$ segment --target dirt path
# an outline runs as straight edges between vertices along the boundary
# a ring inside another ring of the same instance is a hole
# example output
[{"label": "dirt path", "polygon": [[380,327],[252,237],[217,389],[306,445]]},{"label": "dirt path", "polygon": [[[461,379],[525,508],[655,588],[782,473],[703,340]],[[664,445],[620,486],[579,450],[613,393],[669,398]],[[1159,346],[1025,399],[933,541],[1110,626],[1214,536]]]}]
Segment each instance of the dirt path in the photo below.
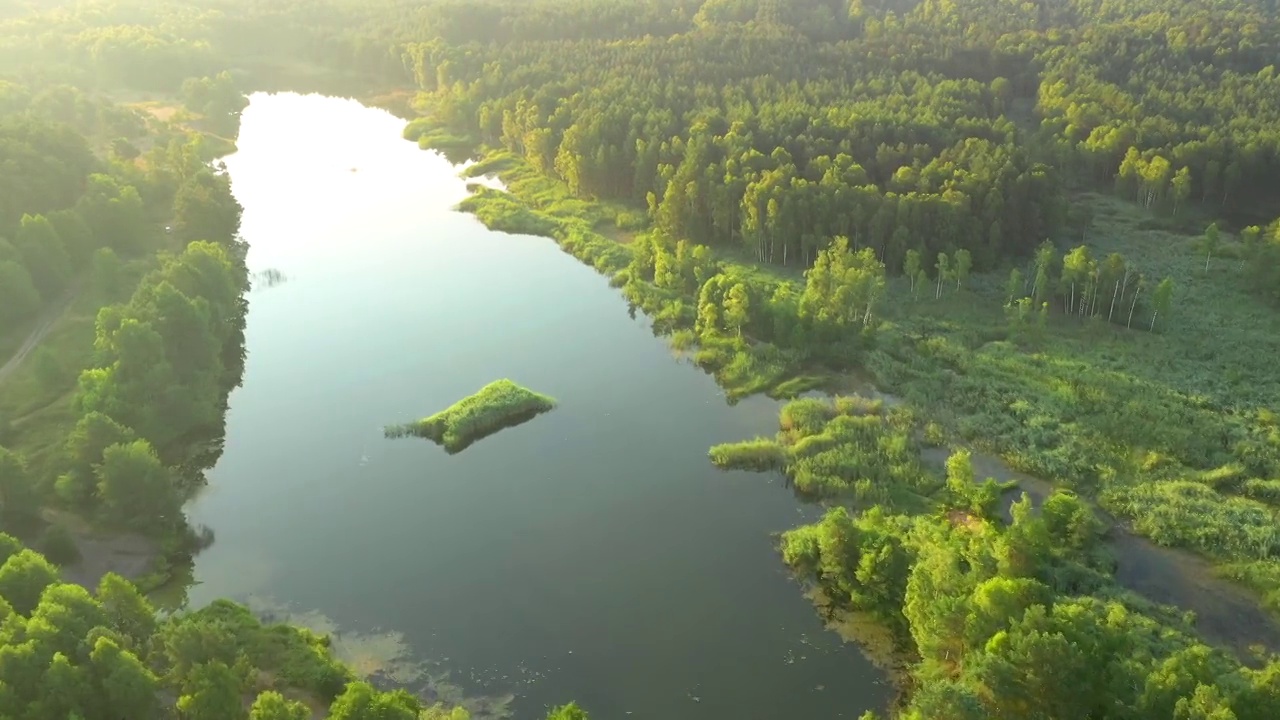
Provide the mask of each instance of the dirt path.
[{"label": "dirt path", "polygon": [[80,557],[76,562],[62,567],[64,581],[80,585],[92,591],[96,588],[103,576],[110,572],[132,580],[142,577],[151,569],[155,560],[161,556],[162,550],[156,542],[136,533],[99,531],[83,518],[66,511],[45,508],[42,512],[43,519],[49,524],[62,526],[69,532],[76,545]]},{"label": "dirt path", "polygon": [[47,335],[78,297],[82,283],[76,280],[67,289],[57,303],[51,305],[44,310],[37,324],[14,354],[0,367],[0,385],[13,374],[25,359]]}]

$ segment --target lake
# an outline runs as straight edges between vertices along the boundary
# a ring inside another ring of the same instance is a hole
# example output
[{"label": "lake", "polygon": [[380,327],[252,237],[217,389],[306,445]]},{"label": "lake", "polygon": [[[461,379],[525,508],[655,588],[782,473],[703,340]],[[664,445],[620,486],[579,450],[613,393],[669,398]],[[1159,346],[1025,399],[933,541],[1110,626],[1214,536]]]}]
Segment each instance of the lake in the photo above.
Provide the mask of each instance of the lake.
[{"label": "lake", "polygon": [[[217,541],[195,559],[192,605],[225,596],[334,632],[347,657],[360,668],[454,699],[463,692],[483,714],[536,718],[550,705],[576,700],[597,718],[729,719],[851,718],[886,705],[891,694],[882,674],[828,630],[781,565],[773,534],[816,517],[819,509],[802,505],[776,479],[714,470],[705,456],[710,445],[776,431],[778,403],[755,397],[730,407],[710,376],[676,357],[603,277],[562,252],[550,239],[494,233],[453,208],[468,192],[454,165],[401,139],[402,120],[349,100],[313,96],[255,94],[243,116],[238,152],[225,159],[243,215],[250,271],[264,279],[249,296],[245,381],[230,397],[224,455],[209,473],[209,487],[188,507],[192,522],[213,528]],[[503,376],[558,399],[556,410],[450,455],[426,440],[384,440],[381,427],[429,415]]]}]

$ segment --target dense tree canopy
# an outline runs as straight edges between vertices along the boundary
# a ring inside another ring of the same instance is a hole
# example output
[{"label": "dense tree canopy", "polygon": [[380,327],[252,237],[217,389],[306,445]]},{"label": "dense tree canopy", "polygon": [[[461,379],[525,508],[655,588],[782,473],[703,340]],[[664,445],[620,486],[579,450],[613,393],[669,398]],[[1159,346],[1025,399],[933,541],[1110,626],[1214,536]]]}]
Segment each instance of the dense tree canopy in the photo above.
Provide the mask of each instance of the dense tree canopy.
[{"label": "dense tree canopy", "polygon": [[[21,332],[88,272],[95,287],[125,291],[97,314],[94,364],[79,375],[75,420],[47,478],[17,453],[0,449],[0,505],[7,516],[30,516],[50,500],[113,525],[165,536],[180,531],[186,453],[220,424],[227,390],[239,373],[246,279],[228,178],[206,165],[212,141],[152,127],[156,118],[107,96],[143,92],[181,98],[207,133],[233,137],[244,87],[275,87],[314,74],[422,90],[408,135],[430,146],[432,123],[563,190],[554,206],[624,208],[576,223],[483,192],[468,202],[492,203],[601,269],[732,390],[730,396],[767,389],[798,393],[810,368],[847,366],[871,354],[917,399],[947,397],[962,435],[984,437],[1047,474],[1093,489],[1154,540],[1244,562],[1274,590],[1280,451],[1274,415],[1187,394],[1152,394],[1147,384],[1043,357],[1050,314],[1157,343],[1174,327],[1186,283],[1149,255],[1105,251],[1092,239],[1094,205],[1078,203],[1080,189],[1113,193],[1174,228],[1194,227],[1205,277],[1229,265],[1262,297],[1280,300],[1280,222],[1272,222],[1280,181],[1280,19],[1269,0],[536,0],[94,1],[0,4],[0,332]],[[923,470],[914,447],[917,428],[881,407],[789,405],[779,437],[713,449],[717,464],[782,470],[800,492],[850,502],[783,539],[784,557],[841,607],[878,616],[912,658],[915,689],[902,713],[907,718],[1268,718],[1278,716],[1275,662],[1253,670],[1193,639],[1184,625],[1155,619],[1108,582],[1091,507],[1070,492],[1013,507],[1007,526],[997,520],[998,487],[977,481],[968,456],[954,454],[940,477]],[[163,699],[190,717],[300,718],[307,712],[278,687],[255,688],[253,669],[268,669],[325,699],[334,718],[444,717],[403,693],[380,693],[330,663],[313,637],[281,631],[306,662],[282,669],[254,620],[230,603],[159,623],[128,583],[110,578],[94,595],[61,584],[46,560],[0,536],[0,711],[19,706],[33,719],[147,717]],[[941,332],[876,336],[888,287],[902,274],[911,300],[969,298],[975,274],[999,268],[1005,324],[954,341]],[[135,289],[121,267],[161,253]],[[1034,381],[1018,376],[1014,359],[1041,368]],[[1126,444],[1136,424],[1149,428],[1141,446]],[[596,242],[605,230],[633,243]]]}]

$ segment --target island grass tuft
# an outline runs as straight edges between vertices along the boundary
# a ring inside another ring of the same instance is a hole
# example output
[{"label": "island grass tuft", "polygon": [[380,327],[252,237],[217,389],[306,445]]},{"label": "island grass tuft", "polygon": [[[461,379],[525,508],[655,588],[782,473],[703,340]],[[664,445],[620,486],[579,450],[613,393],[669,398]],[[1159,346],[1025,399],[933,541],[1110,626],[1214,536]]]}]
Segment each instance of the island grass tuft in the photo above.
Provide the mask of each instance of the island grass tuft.
[{"label": "island grass tuft", "polygon": [[477,441],[502,429],[520,424],[555,407],[555,399],[527,389],[508,379],[501,379],[487,385],[476,393],[464,398],[443,411],[414,422],[388,426],[384,429],[385,437],[394,438],[410,436],[423,437],[443,446],[450,454],[459,452]]},{"label": "island grass tuft", "polygon": [[919,447],[913,436],[914,426],[904,411],[887,409],[880,400],[846,395],[832,399],[800,398],[785,405],[779,413],[779,432],[775,438],[759,438],[713,446],[709,451],[710,460],[719,469],[763,472],[781,471],[795,490],[810,498],[846,500],[863,507],[878,504],[897,509],[929,507],[929,500],[941,484],[920,462]]},{"label": "island grass tuft", "polygon": [[512,234],[518,234],[542,236],[551,236],[560,226],[554,219],[530,209],[524,204],[503,191],[482,187],[475,189],[475,193],[460,203],[459,209],[473,214],[490,230]]},{"label": "island grass tuft", "polygon": [[786,467],[788,456],[786,448],[774,440],[763,438],[757,438],[749,441],[720,444],[712,447],[709,452],[709,457],[715,466],[722,469],[746,469],[756,471],[782,470]]}]

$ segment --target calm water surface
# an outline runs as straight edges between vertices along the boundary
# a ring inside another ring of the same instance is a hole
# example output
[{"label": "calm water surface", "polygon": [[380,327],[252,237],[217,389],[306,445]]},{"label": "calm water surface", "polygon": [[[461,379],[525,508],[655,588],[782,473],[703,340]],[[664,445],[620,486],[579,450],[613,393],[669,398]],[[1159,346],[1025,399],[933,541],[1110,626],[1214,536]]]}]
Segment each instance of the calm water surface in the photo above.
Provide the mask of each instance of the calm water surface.
[{"label": "calm water surface", "polygon": [[[314,96],[258,94],[244,114],[238,153],[226,159],[243,213],[251,273],[278,269],[287,280],[250,294],[245,382],[230,398],[225,453],[210,475],[209,489],[189,508],[193,521],[213,527],[218,541],[197,558],[193,605],[221,596],[285,604],[296,613],[322,614],[344,634],[381,632],[473,695],[512,695],[514,716],[533,719],[546,705],[576,699],[598,718],[724,719],[852,718],[885,704],[889,689],[859,653],[827,631],[782,569],[770,535],[813,517],[785,489],[762,476],[714,471],[705,458],[709,445],[775,431],[776,404],[760,398],[729,407],[709,376],[675,358],[603,278],[544,239],[494,233],[453,208],[468,192],[451,164],[400,139],[401,121],[352,101]],[[384,440],[380,427],[429,414],[503,376],[559,399],[558,409],[451,456],[426,440]]]}]

